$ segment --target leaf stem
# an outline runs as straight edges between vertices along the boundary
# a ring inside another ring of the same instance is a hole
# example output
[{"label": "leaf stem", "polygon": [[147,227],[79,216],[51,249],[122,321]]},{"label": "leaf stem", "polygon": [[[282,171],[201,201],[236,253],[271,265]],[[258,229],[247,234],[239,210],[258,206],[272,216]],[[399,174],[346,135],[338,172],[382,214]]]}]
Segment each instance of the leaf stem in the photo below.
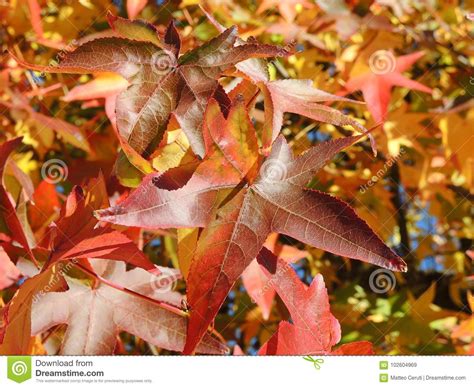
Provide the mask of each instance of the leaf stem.
[{"label": "leaf stem", "polygon": [[[190,314],[176,307],[165,302],[159,301],[155,299],[149,297],[122,286],[116,284],[104,278],[92,271],[78,263],[75,263],[75,266],[79,268],[79,269],[93,277],[99,281],[111,287],[137,297],[143,299],[160,307],[184,317],[188,318]],[[213,328],[209,332],[220,340],[224,343],[226,342],[220,333]]]},{"label": "leaf stem", "polygon": [[120,291],[122,291],[139,298],[143,299],[160,307],[184,317],[188,317],[189,314],[178,308],[165,302],[160,301],[139,293],[130,289],[126,287],[121,286],[110,281],[104,278],[92,271],[78,263],[75,263],[75,266],[79,268],[79,269],[105,284]]}]

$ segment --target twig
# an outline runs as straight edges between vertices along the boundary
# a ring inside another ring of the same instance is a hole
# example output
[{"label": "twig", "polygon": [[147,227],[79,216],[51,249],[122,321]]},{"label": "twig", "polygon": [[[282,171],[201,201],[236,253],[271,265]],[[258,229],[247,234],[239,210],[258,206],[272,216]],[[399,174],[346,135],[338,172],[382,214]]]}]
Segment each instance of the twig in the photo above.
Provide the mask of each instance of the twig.
[{"label": "twig", "polygon": [[393,182],[392,189],[393,196],[392,197],[392,202],[394,206],[397,211],[397,221],[399,229],[400,237],[400,250],[401,256],[407,256],[411,251],[411,245],[407,226],[406,211],[406,203],[403,199],[400,191],[401,183],[400,172],[399,167],[396,161],[391,167],[389,171],[389,176]]},{"label": "twig", "polygon": [[116,284],[104,278],[92,271],[78,263],[74,265],[84,272],[92,276],[99,281],[111,287],[137,297],[145,300],[167,310],[187,318],[188,314],[180,309],[176,307],[165,302],[160,301],[134,291],[130,289]]}]

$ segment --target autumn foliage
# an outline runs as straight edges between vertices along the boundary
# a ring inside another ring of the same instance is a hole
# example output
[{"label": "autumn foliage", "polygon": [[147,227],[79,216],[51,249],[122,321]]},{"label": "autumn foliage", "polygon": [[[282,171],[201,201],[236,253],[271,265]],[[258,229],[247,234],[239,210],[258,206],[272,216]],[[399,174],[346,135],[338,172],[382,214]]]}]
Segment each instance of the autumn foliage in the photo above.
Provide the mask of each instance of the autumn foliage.
[{"label": "autumn foliage", "polygon": [[51,2],[32,0],[0,5],[2,54],[0,73],[1,140],[0,149],[0,354],[257,354],[261,355],[368,354],[468,354],[473,352],[472,239],[473,160],[472,45],[473,14],[455,2],[347,1],[176,1],[172,2],[120,1]]}]

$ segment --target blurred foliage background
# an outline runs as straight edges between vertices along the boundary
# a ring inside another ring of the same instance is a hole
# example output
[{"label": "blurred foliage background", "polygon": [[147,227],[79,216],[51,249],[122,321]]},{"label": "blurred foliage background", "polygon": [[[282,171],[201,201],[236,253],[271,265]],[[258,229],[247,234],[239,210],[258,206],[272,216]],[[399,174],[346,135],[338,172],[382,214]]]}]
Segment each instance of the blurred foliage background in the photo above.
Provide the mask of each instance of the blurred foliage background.
[{"label": "blurred foliage background", "polygon": [[[295,42],[296,52],[291,57],[272,61],[269,67],[273,79],[296,78],[312,80],[315,87],[334,94],[342,94],[348,79],[367,71],[369,58],[377,50],[390,50],[396,57],[422,50],[424,54],[405,74],[432,89],[432,95],[395,86],[392,90],[387,119],[374,133],[379,153],[375,158],[365,144],[353,147],[326,167],[311,184],[349,202],[380,236],[408,262],[409,272],[375,280],[374,267],[317,250],[282,236],[274,236],[274,246],[291,248],[302,258],[293,264],[299,275],[308,285],[316,273],[322,273],[329,290],[332,309],[342,326],[343,342],[370,340],[379,354],[473,354],[474,321],[471,313],[474,307],[472,262],[474,177],[474,79],[473,10],[471,1],[451,0],[365,0],[193,1],[132,1],[80,0],[30,1],[0,1],[0,42],[3,50],[8,49],[27,61],[45,65],[52,64],[85,37],[107,30],[106,12],[146,19],[162,29],[174,17],[187,49],[218,34],[198,5],[205,5],[224,26],[237,25],[242,38],[255,36],[259,41],[276,44]],[[74,184],[80,184],[103,171],[108,180],[109,195],[116,195],[135,185],[133,171],[123,172],[119,180],[114,175],[118,144],[106,113],[108,93],[121,82],[107,73],[96,80],[95,94],[77,88],[94,80],[89,76],[40,74],[20,68],[6,53],[0,65],[0,141],[22,134],[28,149],[15,157],[16,165],[33,180],[35,188],[41,183],[41,167],[51,158],[63,160],[69,168],[67,179],[56,184],[50,198],[57,197],[56,209]],[[271,336],[280,320],[289,316],[277,295],[268,314],[253,302],[240,281],[229,296],[215,323],[216,329],[233,345],[238,345],[245,353],[252,354]],[[347,129],[319,123],[298,115],[286,114],[283,132],[297,154],[318,142],[346,133]],[[177,232],[132,231],[154,263],[177,267]],[[345,104],[334,105],[369,128],[377,125],[366,104]],[[117,353],[144,354],[161,352],[138,339],[123,334],[123,345]],[[51,206],[51,218],[37,217],[29,227],[32,238],[39,239],[47,223],[55,219],[55,206]],[[168,154],[176,155],[187,141],[183,139],[155,159],[154,166],[161,166]],[[263,121],[261,98],[252,113],[258,131]],[[9,300],[21,280],[0,292],[4,302]],[[362,93],[353,92],[347,96],[363,102]],[[11,181],[10,192],[22,191]],[[222,78],[222,83],[231,89],[228,79]],[[46,120],[44,116],[57,118],[60,122]]]}]

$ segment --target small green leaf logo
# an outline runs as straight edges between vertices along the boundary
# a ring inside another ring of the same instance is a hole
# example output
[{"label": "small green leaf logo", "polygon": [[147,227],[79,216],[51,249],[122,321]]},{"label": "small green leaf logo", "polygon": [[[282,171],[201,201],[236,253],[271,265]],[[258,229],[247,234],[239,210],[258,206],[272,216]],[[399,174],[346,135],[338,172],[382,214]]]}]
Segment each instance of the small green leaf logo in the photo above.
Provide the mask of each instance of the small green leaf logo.
[{"label": "small green leaf logo", "polygon": [[379,369],[383,369],[384,370],[388,369],[388,361],[380,361],[379,364]]},{"label": "small green leaf logo", "polygon": [[389,380],[388,374],[380,374],[379,377],[379,381],[382,382],[388,382]]},{"label": "small green leaf logo", "polygon": [[18,383],[21,383],[32,378],[31,356],[10,356],[7,360],[7,371],[8,369],[7,375],[9,379]]}]

